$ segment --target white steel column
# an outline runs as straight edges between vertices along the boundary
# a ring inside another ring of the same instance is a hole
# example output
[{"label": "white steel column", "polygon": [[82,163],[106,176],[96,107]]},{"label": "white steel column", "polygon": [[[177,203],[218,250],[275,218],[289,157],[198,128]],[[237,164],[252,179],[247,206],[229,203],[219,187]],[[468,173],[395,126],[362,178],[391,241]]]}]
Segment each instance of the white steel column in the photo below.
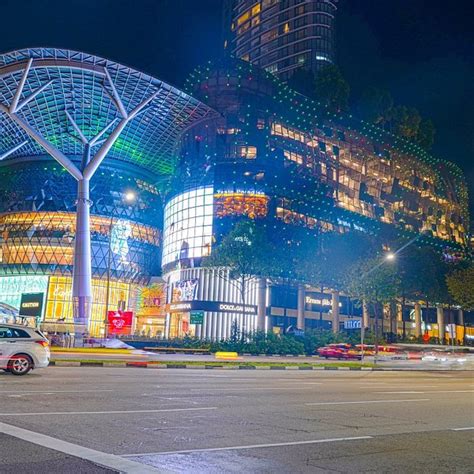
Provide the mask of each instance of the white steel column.
[{"label": "white steel column", "polygon": [[299,284],[298,286],[297,301],[297,329],[304,330],[305,328],[305,288],[303,284]]},{"label": "white steel column", "polygon": [[[396,334],[400,334],[402,333],[403,321],[403,305],[400,303],[397,304],[397,308],[396,327]],[[398,329],[400,325],[400,330],[398,330]]]},{"label": "white steel column", "polygon": [[339,331],[339,292],[335,290],[332,294],[332,308],[333,328],[332,328],[334,333],[338,333]]},{"label": "white steel column", "polygon": [[415,335],[417,338],[421,337],[422,333],[422,322],[421,307],[420,303],[415,303],[414,307],[415,325]]},{"label": "white steel column", "polygon": [[91,264],[90,220],[89,180],[83,179],[78,181],[78,191],[76,221],[76,234],[74,244],[73,296],[73,302],[76,309],[74,313],[76,323],[82,325],[87,325],[91,310],[92,298],[91,277],[92,279]]},{"label": "white steel column", "polygon": [[257,312],[257,331],[265,331],[265,314],[267,310],[267,278],[258,278],[258,289]]},{"label": "white steel column", "polygon": [[27,141],[23,141],[23,142],[18,145],[17,145],[11,149],[10,149],[2,154],[0,154],[0,161],[6,158],[21,148],[28,143]]},{"label": "white steel column", "polygon": [[446,330],[445,324],[444,309],[441,305],[437,305],[436,310],[437,308],[437,314],[438,334],[439,342],[444,344],[445,336],[445,328]]}]

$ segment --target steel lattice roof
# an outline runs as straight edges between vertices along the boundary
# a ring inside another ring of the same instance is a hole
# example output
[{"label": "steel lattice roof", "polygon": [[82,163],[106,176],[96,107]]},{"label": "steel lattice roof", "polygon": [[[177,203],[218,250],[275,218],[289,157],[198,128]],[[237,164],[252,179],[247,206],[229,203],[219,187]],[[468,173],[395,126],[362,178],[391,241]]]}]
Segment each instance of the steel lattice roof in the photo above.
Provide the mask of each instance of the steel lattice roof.
[{"label": "steel lattice roof", "polygon": [[[29,58],[34,58],[22,96],[27,96],[52,79],[53,83],[22,109],[18,114],[67,156],[82,155],[82,145],[73,137],[74,131],[66,116],[65,109],[69,112],[86,136],[91,137],[120,115],[107,92],[104,69],[108,70],[126,109],[131,110],[143,100],[159,89],[159,93],[146,110],[128,124],[109,153],[108,157],[132,163],[154,173],[162,175],[171,173],[174,167],[176,144],[182,132],[194,123],[218,115],[212,109],[178,89],[160,80],[112,61],[82,52],[48,48],[31,48],[0,54],[0,102],[6,106],[10,104]],[[45,154],[44,150],[33,142],[7,115],[0,112],[0,154],[27,139],[29,143],[13,154],[11,158]]]}]

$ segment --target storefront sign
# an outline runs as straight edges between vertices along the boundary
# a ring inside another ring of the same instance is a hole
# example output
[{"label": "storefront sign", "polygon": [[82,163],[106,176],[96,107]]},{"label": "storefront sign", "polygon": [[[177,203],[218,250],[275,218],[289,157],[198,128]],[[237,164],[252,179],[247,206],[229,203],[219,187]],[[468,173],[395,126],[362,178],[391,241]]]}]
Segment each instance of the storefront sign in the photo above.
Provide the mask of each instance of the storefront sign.
[{"label": "storefront sign", "polygon": [[[332,308],[332,297],[330,294],[317,292],[306,292],[305,299],[305,309],[309,311],[329,313]],[[340,296],[339,305],[339,310],[340,314],[351,316],[362,316],[362,310],[361,305],[345,296]]]},{"label": "storefront sign", "polygon": [[361,319],[355,319],[351,320],[348,320],[344,321],[344,329],[350,330],[353,329],[361,329]]},{"label": "storefront sign", "polygon": [[191,311],[190,316],[190,324],[203,324],[204,316],[204,311]]},{"label": "storefront sign", "polygon": [[23,293],[21,296],[20,308],[19,312],[20,316],[41,317],[43,304],[44,293]]},{"label": "storefront sign", "polygon": [[131,334],[133,318],[133,311],[123,311],[119,310],[117,311],[108,311],[108,334]]},{"label": "storefront sign", "polygon": [[199,279],[191,279],[187,280],[179,281],[174,284],[172,300],[174,302],[191,301],[197,298],[198,283]]},{"label": "storefront sign", "polygon": [[197,310],[212,312],[239,313],[244,313],[252,315],[257,315],[257,306],[253,305],[245,305],[245,309],[242,304],[213,301],[183,301],[185,302],[173,303],[166,306],[166,311],[171,313],[196,311]]}]

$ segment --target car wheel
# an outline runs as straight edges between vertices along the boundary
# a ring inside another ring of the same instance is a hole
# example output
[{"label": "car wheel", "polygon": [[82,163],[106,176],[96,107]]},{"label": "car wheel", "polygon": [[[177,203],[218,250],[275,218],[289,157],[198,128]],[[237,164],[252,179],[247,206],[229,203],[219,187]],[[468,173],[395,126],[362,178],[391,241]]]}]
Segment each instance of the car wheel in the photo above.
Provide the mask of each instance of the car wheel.
[{"label": "car wheel", "polygon": [[33,361],[29,356],[20,354],[15,356],[9,361],[8,370],[10,372],[14,375],[20,376],[25,375],[32,370],[33,366]]}]

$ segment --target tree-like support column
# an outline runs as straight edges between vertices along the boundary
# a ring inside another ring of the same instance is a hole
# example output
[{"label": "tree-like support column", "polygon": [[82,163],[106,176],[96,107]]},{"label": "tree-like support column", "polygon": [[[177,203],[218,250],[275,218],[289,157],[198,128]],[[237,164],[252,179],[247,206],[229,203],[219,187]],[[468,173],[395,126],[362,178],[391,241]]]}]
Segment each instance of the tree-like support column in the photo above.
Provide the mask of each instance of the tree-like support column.
[{"label": "tree-like support column", "polygon": [[[89,182],[116,141],[129,122],[142,112],[145,108],[158,94],[159,90],[152,94],[128,113],[111,77],[109,72],[105,67],[96,73],[101,74],[104,79],[103,88],[118,111],[121,118],[113,120],[91,139],[87,138],[70,113],[65,109],[65,114],[76,134],[71,136],[83,145],[83,162],[78,166],[38,131],[33,128],[25,119],[19,116],[18,112],[53,83],[53,79],[39,87],[28,96],[22,99],[22,95],[33,62],[31,57],[26,65],[11,102],[9,106],[0,103],[0,112],[4,113],[14,122],[33,140],[39,145],[71,174],[78,182],[78,189],[76,213],[76,234],[74,248],[73,283],[74,322],[87,328],[90,319],[92,300],[91,280],[92,276],[91,267],[90,211]],[[25,144],[24,143],[6,153],[9,155]],[[92,148],[98,146],[97,152],[92,153]],[[108,137],[102,138],[109,131]],[[82,333],[82,328],[77,332]],[[2,158],[8,155],[4,154]]]},{"label": "tree-like support column", "polygon": [[91,314],[92,296],[91,279],[92,281],[91,258],[90,223],[90,211],[89,180],[85,179],[78,180],[78,191],[76,209],[76,233],[74,247],[73,295],[74,317],[76,324],[87,326]]}]

